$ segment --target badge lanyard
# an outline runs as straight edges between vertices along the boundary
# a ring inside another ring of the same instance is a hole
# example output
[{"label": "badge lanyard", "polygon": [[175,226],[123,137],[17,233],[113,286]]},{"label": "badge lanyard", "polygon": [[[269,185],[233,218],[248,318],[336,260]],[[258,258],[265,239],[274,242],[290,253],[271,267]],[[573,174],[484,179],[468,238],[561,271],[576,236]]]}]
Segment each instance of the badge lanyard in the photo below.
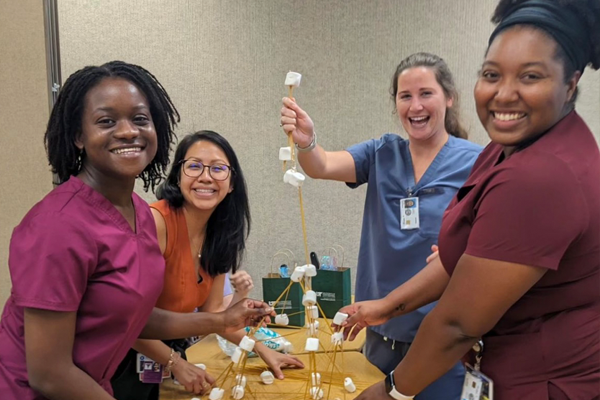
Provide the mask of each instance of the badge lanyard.
[{"label": "badge lanyard", "polygon": [[484,350],[484,345],[482,340],[480,340],[472,347],[476,354],[474,367],[468,364],[465,365],[466,373],[460,400],[493,400],[493,381],[480,371],[481,367],[481,362]]}]

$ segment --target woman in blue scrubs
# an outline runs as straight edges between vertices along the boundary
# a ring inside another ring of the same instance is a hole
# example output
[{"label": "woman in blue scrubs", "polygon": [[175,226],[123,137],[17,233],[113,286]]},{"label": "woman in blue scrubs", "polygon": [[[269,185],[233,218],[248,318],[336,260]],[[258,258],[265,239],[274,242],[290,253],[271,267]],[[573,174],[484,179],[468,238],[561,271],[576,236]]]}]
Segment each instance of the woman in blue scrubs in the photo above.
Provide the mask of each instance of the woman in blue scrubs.
[{"label": "woman in blue scrubs", "polygon": [[[357,301],[380,299],[420,271],[437,240],[443,213],[450,201],[466,179],[482,147],[465,140],[467,135],[458,118],[458,95],[448,66],[439,56],[426,53],[416,53],[406,58],[398,65],[392,81],[391,92],[399,119],[408,136],[408,140],[391,133],[355,145],[343,151],[326,151],[318,145],[313,122],[306,112],[290,98],[284,98],[281,113],[281,123],[285,132],[291,132],[297,147],[298,162],[311,178],[343,181],[352,189],[368,182],[357,270],[355,296]],[[368,328],[364,355],[386,375],[402,360],[414,338],[424,316],[434,307],[430,304],[413,312],[380,325]],[[464,368],[458,363],[453,369],[433,383],[415,399],[421,400],[448,400],[459,399],[464,377]]]}]

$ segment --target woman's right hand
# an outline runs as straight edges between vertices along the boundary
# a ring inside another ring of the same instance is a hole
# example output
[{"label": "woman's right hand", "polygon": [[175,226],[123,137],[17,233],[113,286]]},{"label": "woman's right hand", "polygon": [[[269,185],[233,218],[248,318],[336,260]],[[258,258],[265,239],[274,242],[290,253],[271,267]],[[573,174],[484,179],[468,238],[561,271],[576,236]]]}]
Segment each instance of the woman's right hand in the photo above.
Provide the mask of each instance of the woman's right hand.
[{"label": "woman's right hand", "polygon": [[390,319],[391,311],[385,299],[378,299],[353,303],[340,309],[339,312],[348,314],[349,316],[347,320],[342,323],[339,327],[334,324],[335,330],[343,329],[344,337],[345,338],[351,341],[355,338],[362,329],[369,326],[373,326],[382,324],[386,322]]},{"label": "woman's right hand", "polygon": [[226,310],[219,313],[222,317],[223,321],[223,333],[230,333],[238,331],[247,326],[255,326],[262,322],[262,326],[271,322],[270,317],[276,315],[275,311],[267,304],[261,301],[249,299],[246,298],[231,306]]},{"label": "woman's right hand", "polygon": [[184,386],[186,390],[195,394],[205,395],[205,394],[209,393],[215,380],[212,376],[202,369],[190,363],[183,359],[179,359],[176,365],[172,367],[172,372],[174,377],[180,384]]},{"label": "woman's right hand", "polygon": [[312,120],[305,111],[298,106],[293,99],[286,97],[283,100],[283,106],[281,110],[281,125],[286,133],[291,133],[294,141],[299,147],[304,148],[309,146],[313,140],[314,132],[314,125]]}]

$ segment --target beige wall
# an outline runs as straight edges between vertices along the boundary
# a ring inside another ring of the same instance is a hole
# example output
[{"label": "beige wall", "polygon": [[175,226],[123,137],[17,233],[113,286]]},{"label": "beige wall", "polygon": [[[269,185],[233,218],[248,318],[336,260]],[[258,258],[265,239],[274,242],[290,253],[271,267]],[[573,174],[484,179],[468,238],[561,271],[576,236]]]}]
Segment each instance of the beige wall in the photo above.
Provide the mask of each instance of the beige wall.
[{"label": "beige wall", "polygon": [[0,305],[4,303],[10,292],[10,279],[7,265],[9,242],[13,227],[17,225],[27,211],[51,189],[51,177],[43,145],[43,135],[49,114],[48,107],[43,11],[42,0],[0,0],[0,172],[0,181],[2,204],[0,215],[0,264]]},{"label": "beige wall", "polygon": [[[485,145],[487,138],[475,117],[472,90],[492,25],[488,21],[497,0],[280,0],[276,1],[218,0],[185,1],[131,0],[59,0],[59,9],[63,77],[87,64],[97,64],[118,58],[150,68],[166,87],[182,115],[179,135],[201,129],[213,129],[227,136],[237,150],[248,181],[254,225],[248,247],[247,266],[260,289],[260,278],[268,271],[271,257],[279,248],[290,248],[301,262],[303,251],[298,201],[296,191],[282,183],[281,165],[277,158],[278,148],[286,142],[278,125],[280,101],[287,91],[283,84],[286,71],[293,70],[303,74],[302,86],[295,92],[296,99],[313,116],[321,145],[328,149],[340,149],[357,142],[401,129],[391,113],[392,107],[388,94],[391,75],[401,59],[416,51],[430,51],[444,56],[454,73],[463,98],[464,115],[474,141]],[[365,188],[351,191],[343,185],[308,180],[304,192],[310,249],[318,251],[336,243],[345,246],[347,265],[356,264]],[[582,83],[582,97],[578,107],[595,132],[600,134],[600,74],[587,73]]]}]

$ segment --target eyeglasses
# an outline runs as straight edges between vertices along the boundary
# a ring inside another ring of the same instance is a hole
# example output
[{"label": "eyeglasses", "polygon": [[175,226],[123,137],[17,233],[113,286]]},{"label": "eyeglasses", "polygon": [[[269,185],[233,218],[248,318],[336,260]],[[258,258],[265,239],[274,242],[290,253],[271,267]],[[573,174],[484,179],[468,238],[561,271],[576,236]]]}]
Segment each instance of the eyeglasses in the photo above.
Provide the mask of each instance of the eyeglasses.
[{"label": "eyeglasses", "polygon": [[193,178],[197,178],[201,176],[204,172],[205,168],[208,168],[208,172],[210,176],[213,179],[217,181],[222,181],[226,180],[229,176],[231,172],[232,168],[229,166],[224,164],[206,165],[198,161],[194,160],[183,160],[181,161],[183,173],[187,176]]}]

